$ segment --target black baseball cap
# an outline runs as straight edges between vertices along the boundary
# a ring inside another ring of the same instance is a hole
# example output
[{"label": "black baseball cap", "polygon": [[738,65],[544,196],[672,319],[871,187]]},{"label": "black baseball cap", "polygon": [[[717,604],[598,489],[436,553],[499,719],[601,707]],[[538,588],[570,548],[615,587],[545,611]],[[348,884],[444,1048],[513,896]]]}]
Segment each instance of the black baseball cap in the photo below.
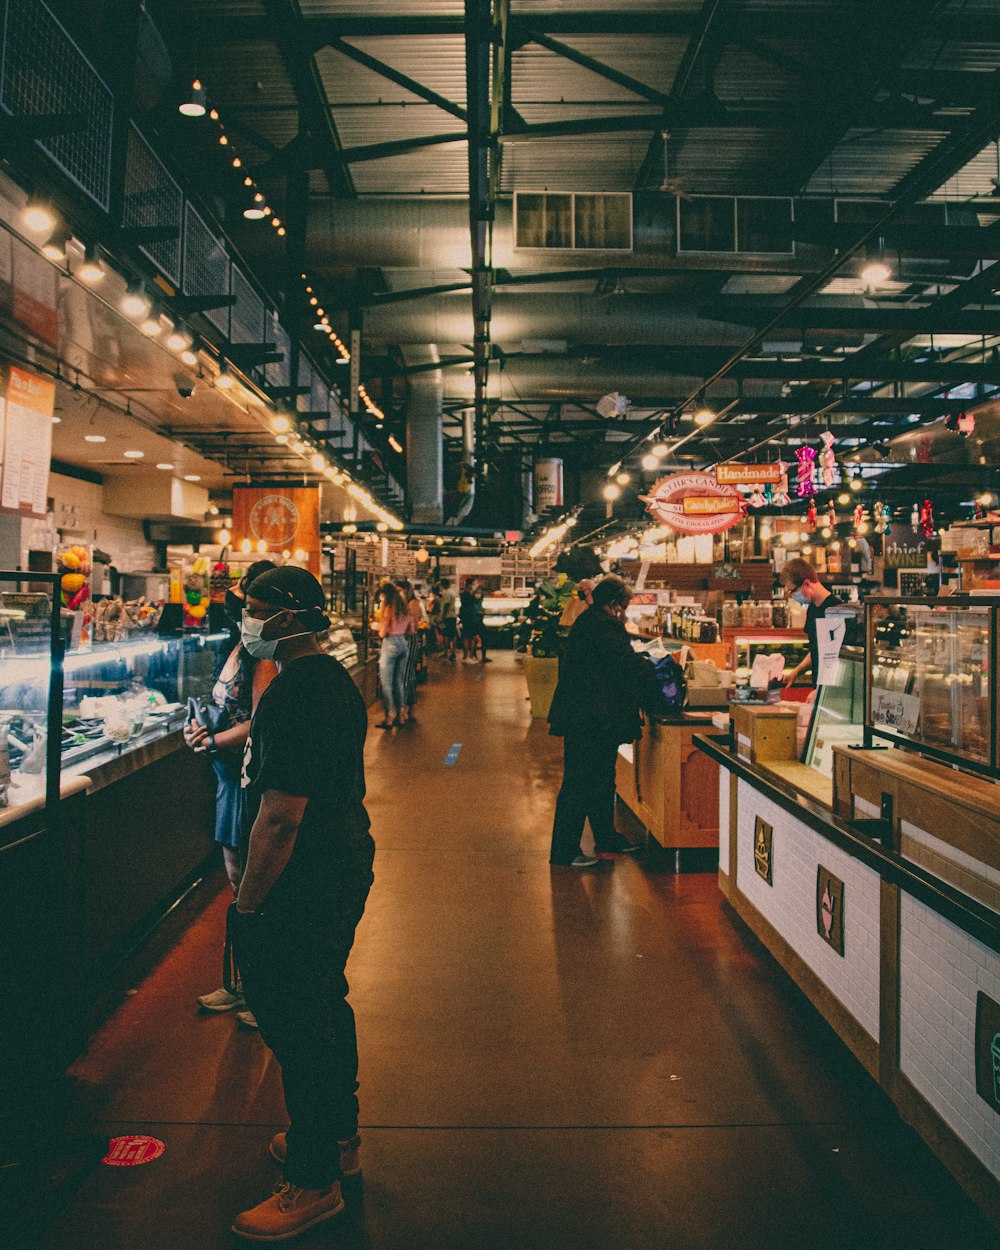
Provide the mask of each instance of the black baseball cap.
[{"label": "black baseball cap", "polygon": [[318,632],[329,627],[329,621],[325,613],[326,599],[322,586],[316,577],[309,571],[296,566],[288,565],[268,570],[255,577],[246,590],[247,596],[278,608],[301,613],[305,626]]}]

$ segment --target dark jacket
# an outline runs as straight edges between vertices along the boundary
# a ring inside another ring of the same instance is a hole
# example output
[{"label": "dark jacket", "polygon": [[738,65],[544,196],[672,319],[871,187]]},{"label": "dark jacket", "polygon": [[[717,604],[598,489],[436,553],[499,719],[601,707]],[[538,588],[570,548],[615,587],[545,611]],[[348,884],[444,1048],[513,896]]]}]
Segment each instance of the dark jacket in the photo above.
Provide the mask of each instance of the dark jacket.
[{"label": "dark jacket", "polygon": [[633,741],[641,735],[641,709],[657,710],[655,679],[651,662],[634,651],[624,625],[599,608],[591,605],[574,623],[569,633],[559,664],[559,677],[549,714],[550,734],[563,737],[570,728],[619,743]]}]

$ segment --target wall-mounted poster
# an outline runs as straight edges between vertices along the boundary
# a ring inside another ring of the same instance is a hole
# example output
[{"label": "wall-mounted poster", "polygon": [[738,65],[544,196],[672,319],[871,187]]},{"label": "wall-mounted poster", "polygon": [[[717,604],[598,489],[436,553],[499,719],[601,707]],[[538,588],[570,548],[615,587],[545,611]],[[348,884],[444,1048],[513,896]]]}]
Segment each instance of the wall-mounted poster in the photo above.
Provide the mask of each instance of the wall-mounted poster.
[{"label": "wall-mounted poster", "polygon": [[0,419],[3,429],[2,471],[0,475],[0,510],[25,516],[44,517],[47,511],[48,485],[52,439],[52,420],[55,402],[55,383],[16,366],[4,366],[2,373],[2,398],[0,402]]},{"label": "wall-mounted poster", "polygon": [[[233,491],[233,545],[238,552],[245,543],[249,543],[249,550],[272,556],[284,556],[305,564],[316,576],[320,574],[321,548],[319,524],[319,489],[315,487],[235,487]],[[305,553],[305,560],[295,555],[300,552]]]}]

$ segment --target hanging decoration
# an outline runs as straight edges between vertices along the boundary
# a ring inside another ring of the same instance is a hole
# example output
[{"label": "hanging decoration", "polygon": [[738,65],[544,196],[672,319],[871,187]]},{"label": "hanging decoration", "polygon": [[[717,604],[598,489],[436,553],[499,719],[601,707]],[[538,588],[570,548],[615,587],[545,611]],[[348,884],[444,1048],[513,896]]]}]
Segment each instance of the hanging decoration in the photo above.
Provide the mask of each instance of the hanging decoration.
[{"label": "hanging decoration", "polygon": [[796,488],[796,493],[801,499],[814,495],[816,491],[816,464],[817,450],[812,447],[804,446],[797,449],[795,454],[798,461],[798,476]]},{"label": "hanging decoration", "polygon": [[834,500],[831,499],[828,506],[827,520],[827,524],[831,530],[836,528],[837,520]]},{"label": "hanging decoration", "polygon": [[916,530],[920,523],[920,514],[918,506],[915,502],[911,512],[910,524],[912,529]]},{"label": "hanging decoration", "polygon": [[749,507],[758,508],[765,506],[768,501],[763,484],[755,483],[747,500]]},{"label": "hanging decoration", "polygon": [[790,503],[789,486],[787,471],[789,466],[779,460],[780,479],[776,487],[771,490],[771,496],[769,501],[773,506],[781,508],[787,507]]},{"label": "hanging decoration", "polygon": [[856,533],[863,533],[864,531],[862,527],[864,523],[864,510],[863,505],[859,504],[855,506],[853,514],[854,528]]},{"label": "hanging decoration", "polygon": [[975,413],[964,411],[957,411],[948,415],[945,420],[945,425],[947,429],[967,437],[975,431]]},{"label": "hanging decoration", "polygon": [[815,531],[817,527],[817,512],[815,500],[811,498],[808,508],[806,519],[806,526],[808,530]]},{"label": "hanging decoration", "polygon": [[824,487],[832,487],[838,481],[838,473],[833,446],[836,437],[828,430],[822,434],[821,438],[823,449],[820,455],[821,479]]},{"label": "hanging decoration", "polygon": [[933,513],[933,506],[931,500],[924,500],[920,507],[919,514],[919,525],[922,535],[926,538],[933,538],[936,534],[936,528]]},{"label": "hanging decoration", "polygon": [[873,506],[874,529],[877,534],[883,534],[887,532],[890,522],[891,514],[881,502],[876,502]]}]

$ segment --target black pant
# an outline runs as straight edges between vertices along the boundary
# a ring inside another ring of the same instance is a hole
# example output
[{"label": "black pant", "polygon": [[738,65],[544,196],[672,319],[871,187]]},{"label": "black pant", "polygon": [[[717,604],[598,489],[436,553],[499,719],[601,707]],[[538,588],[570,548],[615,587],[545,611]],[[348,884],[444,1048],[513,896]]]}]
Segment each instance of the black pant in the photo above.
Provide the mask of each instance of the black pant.
[{"label": "black pant", "polygon": [[240,920],[234,935],[234,948],[246,1000],[257,1020],[262,1037],[281,1066],[284,1097],[290,1121],[284,1178],[305,1189],[321,1189],[340,1177],[338,1143],[354,1137],[358,1124],[357,1076],[358,1060],[355,1018],[347,997],[346,963],[373,878],[370,872],[345,887],[327,906],[292,909],[286,905],[269,912],[266,903],[259,914]]},{"label": "black pant", "polygon": [[552,839],[550,862],[554,864],[568,864],[581,853],[581,840],[585,822],[589,819],[597,852],[612,851],[624,841],[614,829],[615,773],[618,744],[606,736],[572,728],[565,736],[563,781],[557,800]]}]

